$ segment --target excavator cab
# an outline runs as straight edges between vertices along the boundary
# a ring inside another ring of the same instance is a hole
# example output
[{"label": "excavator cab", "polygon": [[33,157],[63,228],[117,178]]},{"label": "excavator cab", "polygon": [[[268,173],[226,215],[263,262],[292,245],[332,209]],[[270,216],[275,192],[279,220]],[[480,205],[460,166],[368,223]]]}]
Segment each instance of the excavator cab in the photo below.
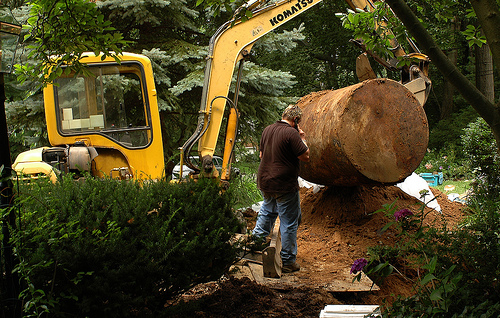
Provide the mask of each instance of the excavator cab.
[{"label": "excavator cab", "polygon": [[33,150],[19,156],[13,166],[18,172],[27,172],[28,166],[48,164],[59,171],[79,173],[86,172],[99,177],[110,177],[124,179],[160,178],[164,176],[164,165],[163,150],[155,88],[151,63],[147,57],[128,53],[121,54],[119,63],[112,58],[103,59],[90,53],[80,61],[88,65],[82,75],[63,71],[62,75],[44,89],[44,101],[49,141],[57,150],[50,149]]}]

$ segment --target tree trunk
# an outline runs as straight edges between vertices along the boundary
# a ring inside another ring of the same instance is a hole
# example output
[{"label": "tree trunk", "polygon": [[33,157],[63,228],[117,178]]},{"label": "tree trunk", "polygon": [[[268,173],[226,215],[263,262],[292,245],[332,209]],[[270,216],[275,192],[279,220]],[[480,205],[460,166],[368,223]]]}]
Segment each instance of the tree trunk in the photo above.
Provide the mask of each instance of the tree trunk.
[{"label": "tree trunk", "polygon": [[493,62],[491,54],[489,44],[485,44],[480,47],[476,47],[475,52],[476,57],[475,61],[476,65],[476,86],[485,96],[489,101],[493,103],[495,98],[494,89]]},{"label": "tree trunk", "polygon": [[500,25],[500,10],[498,2],[495,0],[469,0],[472,5],[482,29],[487,39],[488,45],[489,45],[494,63],[498,66],[497,69],[500,75],[500,30],[498,26]]},{"label": "tree trunk", "polygon": [[[423,49],[446,79],[450,81],[460,93],[485,120],[491,128],[497,142],[497,146],[500,151],[500,105],[495,105],[472,84],[445,55],[412,11],[406,4],[404,0],[386,0],[396,15],[406,27],[409,32]],[[499,7],[495,0],[470,0],[473,6],[479,21],[484,30],[489,43],[494,61],[500,66],[500,30],[497,25],[500,25],[500,12]]]},{"label": "tree trunk", "polygon": [[[444,80],[443,99],[440,108],[440,119],[449,118],[453,112],[454,108],[454,95],[456,90],[453,85],[449,80],[445,78]],[[458,49],[452,48],[448,53],[448,58],[456,67],[458,56]],[[451,26],[453,34],[459,31],[460,27],[460,24],[455,17]]]},{"label": "tree trunk", "polygon": [[442,102],[440,106],[440,120],[442,120],[450,117],[454,110],[454,94],[456,90],[451,82],[445,79],[444,81],[443,96]]}]

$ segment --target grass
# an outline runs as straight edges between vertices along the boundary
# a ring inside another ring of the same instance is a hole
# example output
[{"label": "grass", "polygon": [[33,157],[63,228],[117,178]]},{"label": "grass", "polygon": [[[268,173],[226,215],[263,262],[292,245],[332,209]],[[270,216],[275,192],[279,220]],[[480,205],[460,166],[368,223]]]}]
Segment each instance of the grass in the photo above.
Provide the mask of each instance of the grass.
[{"label": "grass", "polygon": [[[439,190],[443,193],[446,194],[455,193],[462,194],[466,192],[471,186],[470,187],[471,180],[445,180],[444,179],[443,184],[436,186],[432,187]],[[447,191],[446,191],[444,187],[448,185],[452,185],[456,188],[455,189]]]}]

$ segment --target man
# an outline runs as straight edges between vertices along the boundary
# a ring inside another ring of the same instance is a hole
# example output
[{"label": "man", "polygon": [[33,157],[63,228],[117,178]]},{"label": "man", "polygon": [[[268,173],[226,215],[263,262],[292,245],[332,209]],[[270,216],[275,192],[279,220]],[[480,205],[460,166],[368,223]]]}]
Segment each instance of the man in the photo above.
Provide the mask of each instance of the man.
[{"label": "man", "polygon": [[297,271],[301,268],[296,262],[297,248],[297,231],[301,216],[298,179],[299,167],[299,159],[305,162],[309,161],[309,149],[305,140],[305,133],[299,127],[302,111],[297,105],[289,105],[282,114],[282,119],[264,129],[260,143],[260,155],[261,161],[258,169],[257,182],[258,187],[262,193],[264,200],[257,217],[256,225],[252,234],[263,239],[270,234],[278,215],[280,219],[280,229],[282,246],[281,255],[283,266],[282,271],[286,273]]}]

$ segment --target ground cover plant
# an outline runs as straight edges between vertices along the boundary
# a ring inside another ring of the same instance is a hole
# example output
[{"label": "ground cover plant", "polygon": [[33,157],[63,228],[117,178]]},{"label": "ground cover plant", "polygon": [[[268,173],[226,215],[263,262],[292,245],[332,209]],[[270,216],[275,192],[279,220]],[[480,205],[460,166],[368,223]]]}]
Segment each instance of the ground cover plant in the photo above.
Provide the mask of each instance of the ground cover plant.
[{"label": "ground cover plant", "polygon": [[232,165],[238,170],[238,175],[233,175],[231,182],[232,187],[235,194],[235,208],[237,209],[246,208],[262,200],[262,196],[259,189],[257,187],[256,174],[260,160],[259,158],[253,155],[245,158]]},{"label": "ground cover plant", "polygon": [[[415,295],[405,298],[400,298],[385,308],[384,317],[498,317],[500,313],[500,303],[498,299],[500,272],[500,243],[498,232],[500,225],[500,212],[498,184],[500,167],[499,156],[495,141],[490,129],[483,120],[480,118],[468,125],[461,137],[464,156],[461,162],[470,169],[471,191],[466,201],[468,216],[456,227],[450,228],[445,225],[441,227],[425,226],[424,221],[426,214],[423,207],[417,214],[407,209],[398,210],[392,205],[388,205],[378,212],[384,212],[392,221],[387,224],[383,232],[392,226],[397,229],[398,239],[394,246],[379,246],[369,249],[370,262],[359,261],[353,265],[353,270],[361,275],[361,271],[375,278],[387,275],[397,268],[403,269],[406,277],[413,280],[415,285]],[[432,168],[432,157],[435,163],[442,164],[447,158],[441,155],[429,155],[422,165],[426,169]],[[424,189],[420,195],[427,195]],[[365,264],[361,270],[359,263]]]},{"label": "ground cover plant", "polygon": [[359,272],[357,278],[361,276],[361,270],[375,281],[380,281],[383,277],[395,272],[414,282],[415,295],[407,298],[400,297],[390,305],[385,306],[383,317],[497,317],[500,313],[500,303],[498,299],[499,287],[497,283],[500,275],[500,243],[496,234],[500,221],[498,208],[479,211],[474,211],[474,217],[470,217],[457,228],[425,226],[423,222],[426,216],[423,207],[417,214],[407,209],[397,210],[393,204],[379,211],[392,219],[382,231],[394,226],[399,233],[395,246],[377,246],[369,249],[370,261],[365,263],[359,260],[353,264],[353,272]]},{"label": "ground cover plant", "polygon": [[16,269],[23,283],[24,289],[20,296],[23,303],[24,316],[39,316],[45,312],[53,317],[83,316],[96,317],[157,316],[166,300],[198,283],[220,278],[236,257],[236,247],[230,244],[229,240],[240,225],[232,211],[232,196],[230,191],[222,192],[218,184],[210,180],[172,184],[163,181],[140,184],[134,181],[101,180],[88,177],[83,181],[75,181],[68,175],[58,183],[36,182],[21,187],[18,199],[22,204],[20,211],[20,226],[13,230],[13,242],[19,263]]}]

